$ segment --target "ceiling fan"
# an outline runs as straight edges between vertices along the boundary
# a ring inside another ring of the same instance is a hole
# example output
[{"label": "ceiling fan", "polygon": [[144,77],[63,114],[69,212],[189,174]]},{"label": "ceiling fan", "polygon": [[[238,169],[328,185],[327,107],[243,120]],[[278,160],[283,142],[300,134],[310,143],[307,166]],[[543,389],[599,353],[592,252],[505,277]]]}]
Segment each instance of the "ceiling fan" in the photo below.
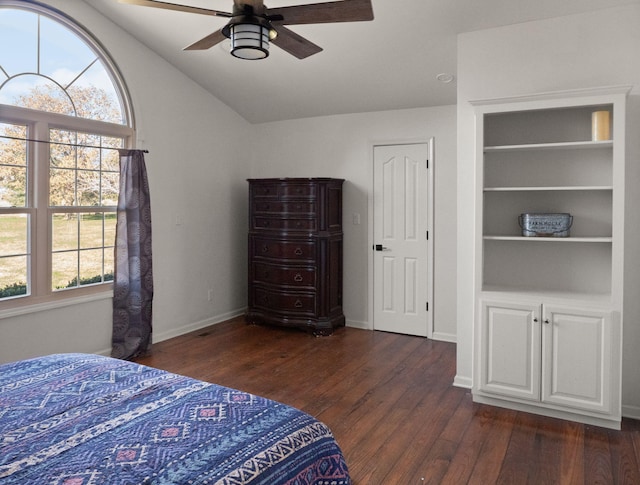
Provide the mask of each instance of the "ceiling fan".
[{"label": "ceiling fan", "polygon": [[289,29],[285,25],[364,21],[374,20],[371,0],[343,0],[320,3],[290,6],[277,8],[267,8],[261,0],[233,0],[233,9],[231,13],[221,11],[154,0],[118,0],[122,3],[221,17],[230,19],[226,25],[217,31],[188,46],[183,50],[204,50],[216,45],[227,38],[231,39],[231,54],[242,59],[261,59],[269,56],[269,41],[299,59],[303,59],[319,52],[322,48]]}]

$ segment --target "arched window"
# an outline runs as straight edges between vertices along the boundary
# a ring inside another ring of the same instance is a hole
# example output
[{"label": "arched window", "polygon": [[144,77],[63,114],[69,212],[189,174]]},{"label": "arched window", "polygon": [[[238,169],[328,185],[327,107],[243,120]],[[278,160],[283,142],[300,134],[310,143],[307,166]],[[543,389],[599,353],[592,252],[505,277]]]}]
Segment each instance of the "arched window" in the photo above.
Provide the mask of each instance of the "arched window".
[{"label": "arched window", "polygon": [[119,179],[119,163],[118,148],[130,147],[134,132],[130,105],[126,90],[114,64],[96,40],[63,13],[30,1],[18,0],[0,0],[0,309],[103,291],[113,277],[113,250]]}]

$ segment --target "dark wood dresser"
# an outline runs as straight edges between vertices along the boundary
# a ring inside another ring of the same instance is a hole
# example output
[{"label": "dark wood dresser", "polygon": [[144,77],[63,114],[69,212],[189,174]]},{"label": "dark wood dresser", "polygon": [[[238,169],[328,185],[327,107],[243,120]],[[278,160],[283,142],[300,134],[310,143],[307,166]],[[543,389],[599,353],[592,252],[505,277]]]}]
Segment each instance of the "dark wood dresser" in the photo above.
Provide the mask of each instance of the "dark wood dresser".
[{"label": "dark wood dresser", "polygon": [[249,323],[270,324],[304,328],[318,334],[330,334],[334,328],[345,324],[342,306],[342,261],[343,257],[342,206],[342,179],[322,178],[283,178],[279,179],[249,179],[248,306],[246,317]]}]

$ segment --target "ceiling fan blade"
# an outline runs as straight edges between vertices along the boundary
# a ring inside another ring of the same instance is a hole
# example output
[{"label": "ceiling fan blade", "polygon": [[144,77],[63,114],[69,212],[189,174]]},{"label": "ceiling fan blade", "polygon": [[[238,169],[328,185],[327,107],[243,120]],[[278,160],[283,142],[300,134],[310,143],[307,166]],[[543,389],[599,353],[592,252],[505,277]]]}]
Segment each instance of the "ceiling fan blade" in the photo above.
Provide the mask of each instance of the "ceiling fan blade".
[{"label": "ceiling fan blade", "polygon": [[310,41],[283,26],[278,26],[277,31],[277,35],[271,42],[299,59],[303,59],[317,53],[322,51],[323,49]]},{"label": "ceiling fan blade", "polygon": [[222,33],[222,29],[215,32],[188,46],[182,50],[204,50],[208,49],[228,38]]},{"label": "ceiling fan blade", "polygon": [[168,10],[172,10],[184,12],[200,14],[212,16],[217,16],[230,18],[232,14],[220,11],[208,9],[165,2],[153,0],[119,0],[119,3],[158,8]]},{"label": "ceiling fan blade", "polygon": [[363,21],[370,21],[374,18],[371,0],[343,0],[330,2],[267,9],[266,13],[268,17],[277,16],[282,16],[282,20],[274,19],[272,24],[283,25],[325,23]]}]

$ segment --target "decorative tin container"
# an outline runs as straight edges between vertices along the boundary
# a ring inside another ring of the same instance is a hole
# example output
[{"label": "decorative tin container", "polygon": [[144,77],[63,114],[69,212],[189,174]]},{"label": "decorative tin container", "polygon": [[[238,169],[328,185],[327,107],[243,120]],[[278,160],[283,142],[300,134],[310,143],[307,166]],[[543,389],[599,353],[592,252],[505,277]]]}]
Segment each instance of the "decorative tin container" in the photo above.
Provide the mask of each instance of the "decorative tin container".
[{"label": "decorative tin container", "polygon": [[518,217],[519,224],[522,230],[522,235],[528,237],[569,237],[569,230],[573,221],[573,217],[568,213],[523,213]]}]

